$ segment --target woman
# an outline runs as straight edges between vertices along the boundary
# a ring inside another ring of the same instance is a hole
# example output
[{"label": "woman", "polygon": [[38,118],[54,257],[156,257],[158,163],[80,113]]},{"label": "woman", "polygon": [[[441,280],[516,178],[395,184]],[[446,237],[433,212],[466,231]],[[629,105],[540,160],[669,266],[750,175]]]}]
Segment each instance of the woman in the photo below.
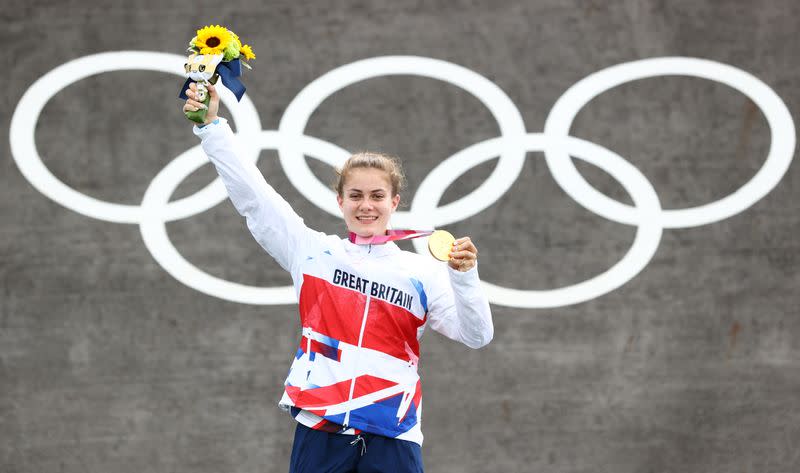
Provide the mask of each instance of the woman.
[{"label": "woman", "polygon": [[[193,129],[225,185],[233,203],[257,241],[292,277],[299,302],[302,331],[301,341],[285,383],[285,390],[279,405],[290,412],[298,422],[291,457],[290,472],[422,472],[421,391],[417,367],[420,337],[426,325],[475,349],[490,342],[494,330],[488,301],[481,289],[477,271],[477,249],[468,236],[455,241],[446,266],[426,256],[400,250],[392,241],[385,242],[389,220],[399,203],[403,176],[397,161],[379,154],[363,153],[352,156],[339,172],[336,197],[351,237],[345,239],[313,231],[266,182],[254,163],[238,158],[234,136],[225,119],[218,117],[219,98],[214,86],[209,86],[210,100],[206,121]],[[183,111],[195,111],[205,105],[195,100],[195,84],[191,84]]]}]

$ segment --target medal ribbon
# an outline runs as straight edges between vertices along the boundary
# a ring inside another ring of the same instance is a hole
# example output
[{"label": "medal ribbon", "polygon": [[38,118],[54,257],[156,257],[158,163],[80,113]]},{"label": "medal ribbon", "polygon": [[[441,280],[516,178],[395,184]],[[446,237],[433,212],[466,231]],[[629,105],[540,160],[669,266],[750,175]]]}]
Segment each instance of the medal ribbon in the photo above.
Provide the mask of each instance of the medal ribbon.
[{"label": "medal ribbon", "polygon": [[362,237],[353,232],[349,232],[349,241],[355,244],[363,245],[372,244],[383,244],[390,241],[405,240],[432,235],[433,231],[417,230],[393,230],[391,229],[387,231],[385,235],[377,235],[369,237]]}]

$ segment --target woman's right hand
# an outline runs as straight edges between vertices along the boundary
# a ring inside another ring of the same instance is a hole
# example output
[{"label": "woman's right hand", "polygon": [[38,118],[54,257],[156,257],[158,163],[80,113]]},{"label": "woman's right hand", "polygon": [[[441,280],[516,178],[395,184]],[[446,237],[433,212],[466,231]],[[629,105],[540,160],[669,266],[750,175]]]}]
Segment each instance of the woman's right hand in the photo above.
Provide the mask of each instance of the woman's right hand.
[{"label": "woman's right hand", "polygon": [[[207,87],[209,93],[210,99],[208,106],[208,110],[204,124],[209,124],[219,117],[217,115],[219,108],[219,96],[216,91],[215,86],[209,83]],[[196,111],[202,108],[206,108],[206,105],[196,100],[197,95],[197,84],[194,82],[190,82],[189,89],[185,92],[188,98],[183,107],[183,111],[186,112]]]}]

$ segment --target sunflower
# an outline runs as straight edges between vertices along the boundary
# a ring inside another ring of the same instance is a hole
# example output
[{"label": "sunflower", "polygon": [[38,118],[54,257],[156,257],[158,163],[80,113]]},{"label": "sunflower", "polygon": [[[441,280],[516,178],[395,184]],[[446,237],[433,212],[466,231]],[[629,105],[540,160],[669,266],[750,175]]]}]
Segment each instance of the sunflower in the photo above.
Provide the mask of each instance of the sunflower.
[{"label": "sunflower", "polygon": [[222,54],[234,40],[229,31],[225,28],[218,25],[211,25],[198,30],[194,42],[194,46],[200,50],[200,54]]},{"label": "sunflower", "polygon": [[245,59],[248,60],[255,59],[256,57],[251,48],[249,45],[243,45],[240,49],[241,54],[244,55]]}]

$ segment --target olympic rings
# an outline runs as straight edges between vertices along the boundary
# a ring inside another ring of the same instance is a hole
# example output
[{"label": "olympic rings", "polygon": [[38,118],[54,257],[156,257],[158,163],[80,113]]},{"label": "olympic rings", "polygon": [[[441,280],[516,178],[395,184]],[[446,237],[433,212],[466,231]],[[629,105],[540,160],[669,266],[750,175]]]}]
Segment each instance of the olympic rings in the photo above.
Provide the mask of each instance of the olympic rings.
[{"label": "olympic rings", "polygon": [[[636,168],[619,156],[600,146],[574,137],[568,137],[565,142],[570,155],[586,161],[602,169],[619,181],[632,198],[639,217],[638,229],[633,244],[625,256],[609,270],[589,280],[570,286],[544,291],[510,289],[483,282],[491,302],[503,301],[506,306],[526,308],[557,307],[586,301],[607,293],[629,281],[645,267],[657,250],[661,237],[662,229],[656,217],[661,209],[657,195],[651,184]],[[428,214],[437,206],[444,192],[455,179],[471,168],[495,156],[502,145],[502,139],[490,139],[468,148],[441,163],[429,176],[436,176],[428,182],[435,183],[436,188],[420,187],[411,206],[412,211],[422,215]],[[526,151],[540,151],[546,149],[552,139],[545,134],[527,134],[522,144]],[[416,252],[421,253],[425,251],[425,243],[413,239]]]},{"label": "olympic rings", "polygon": [[[291,304],[297,302],[297,296],[292,286],[261,288],[234,283],[209,275],[184,259],[174,246],[168,236],[165,224],[167,220],[159,215],[160,211],[166,207],[172,194],[182,181],[203,164],[207,163],[208,159],[198,145],[174,160],[155,177],[146,191],[142,202],[143,218],[140,224],[141,232],[146,246],[156,260],[168,273],[187,286],[207,294],[223,299],[252,304]],[[318,158],[330,166],[339,166],[350,156],[348,152],[329,143],[304,135],[300,140],[307,155]],[[279,149],[286,137],[275,131],[264,130],[254,137],[250,137],[257,155],[261,149]]]},{"label": "olympic rings", "polygon": [[[171,73],[181,76],[185,58],[177,55],[154,52],[129,52],[104,53],[87,56],[65,63],[41,77],[26,91],[16,108],[10,124],[10,144],[13,156],[21,172],[37,190],[58,203],[76,212],[90,217],[115,223],[138,223],[142,220],[141,207],[104,202],[76,191],[59,180],[47,169],[37,151],[34,134],[37,121],[46,103],[60,91],[71,84],[87,77],[105,72],[125,70],[147,70]],[[217,180],[194,195],[168,204],[168,221],[189,217],[206,210],[226,199],[227,195],[221,181]],[[221,99],[230,111],[240,133],[247,134],[261,131],[260,119],[252,102],[246,95],[239,103],[226,88],[221,94]],[[247,157],[255,160],[258,156],[257,150],[249,150]],[[197,149],[200,156],[204,156],[198,145]]]},{"label": "olympic rings", "polygon": [[[498,122],[501,135],[509,139],[520,138],[526,133],[522,116],[509,97],[491,81],[466,68],[440,60],[411,56],[390,56],[361,60],[330,71],[306,86],[287,107],[279,125],[279,131],[295,138],[303,136],[304,129],[312,113],[328,96],[349,85],[371,78],[392,75],[414,75],[441,80],[462,88],[472,94],[486,106]],[[499,162],[485,184],[471,194],[451,203],[448,207],[476,207],[476,213],[486,208],[508,190],[522,170],[525,154],[520,146],[510,146],[501,150]],[[298,149],[293,139],[287,139],[280,150],[280,159],[289,179],[296,188],[306,190],[306,197],[322,209],[335,216],[341,215],[337,205],[334,192],[315,177],[303,158],[302,150]],[[398,219],[408,218],[402,210],[395,213]]]},{"label": "olympic rings", "polygon": [[[545,124],[545,134],[557,137],[566,137],[577,113],[593,98],[609,89],[634,80],[665,75],[682,75],[702,78],[722,83],[740,91],[753,101],[764,114],[770,128],[772,140],[766,161],[754,177],[734,193],[718,201],[692,208],[662,211],[663,227],[668,228],[686,228],[715,222],[729,217],[746,209],[759,200],[777,185],[791,163],[795,146],[795,127],[787,107],[772,89],[752,75],[731,66],[703,59],[679,57],[667,57],[643,60],[617,65],[592,74],[575,84],[561,96],[551,110]],[[589,210],[610,220],[635,225],[636,217],[631,207],[612,200],[589,185],[577,171],[560,141],[555,139],[545,153],[549,168],[560,187]]]},{"label": "olympic rings", "polygon": [[[521,170],[528,151],[544,151],[546,162],[559,186],[582,207],[610,220],[638,227],[634,242],[624,257],[604,273],[570,286],[542,291],[511,289],[483,282],[492,304],[524,308],[556,307],[583,302],[604,295],[631,280],[645,267],[657,250],[663,229],[695,226],[716,222],[741,212],[770,192],[782,178],[792,160],[796,138],[793,120],[784,102],[765,84],[750,74],[731,66],[707,60],[680,57],[648,59],[621,64],[597,72],[576,83],[559,98],[547,118],[543,133],[527,133],[520,113],[505,93],[489,80],[468,69],[441,60],[412,56],[390,56],[365,59],[331,70],[305,87],[287,108],[277,130],[262,130],[257,111],[247,95],[238,103],[224,87],[220,94],[235,121],[244,158],[257,160],[262,149],[275,149],[291,183],[316,205],[333,215],[340,216],[333,192],[313,175],[304,159],[306,155],[338,167],[350,154],[338,146],[303,134],[312,112],[330,95],[347,86],[371,78],[388,75],[415,75],[444,81],[464,89],[486,105],[499,124],[500,136],[472,145],[441,162],[421,183],[408,211],[394,213],[394,226],[439,227],[471,217],[491,205],[513,185]],[[635,167],[616,154],[596,144],[568,136],[571,124],[580,109],[600,93],[630,81],[665,75],[686,75],[716,81],[730,86],[748,96],[765,114],[773,139],[765,163],[756,175],[736,192],[713,203],[686,209],[662,210],[657,195],[651,184]],[[189,197],[170,202],[169,198],[184,179],[208,161],[198,144],[176,158],[153,179],[139,206],[109,203],[81,194],[57,179],[44,165],[35,146],[34,131],[44,105],[60,90],[86,77],[105,72],[137,69],[182,74],[183,56],[154,52],[120,51],[87,56],[63,64],[37,80],[23,95],[12,116],[10,131],[11,152],[23,176],[41,193],[75,212],[113,223],[138,223],[146,246],[161,267],[183,284],[215,297],[248,304],[289,304],[297,301],[293,286],[263,288],[238,284],[211,276],[182,258],[166,233],[166,222],[193,216],[216,205],[227,197],[219,178]],[[618,180],[633,200],[633,207],[614,201],[590,186],[578,173],[571,158],[581,159],[599,167]],[[489,178],[470,194],[442,207],[438,206],[444,192],[452,182],[474,166],[498,156],[498,164]],[[417,252],[426,253],[425,242],[418,239],[413,242]]]}]

